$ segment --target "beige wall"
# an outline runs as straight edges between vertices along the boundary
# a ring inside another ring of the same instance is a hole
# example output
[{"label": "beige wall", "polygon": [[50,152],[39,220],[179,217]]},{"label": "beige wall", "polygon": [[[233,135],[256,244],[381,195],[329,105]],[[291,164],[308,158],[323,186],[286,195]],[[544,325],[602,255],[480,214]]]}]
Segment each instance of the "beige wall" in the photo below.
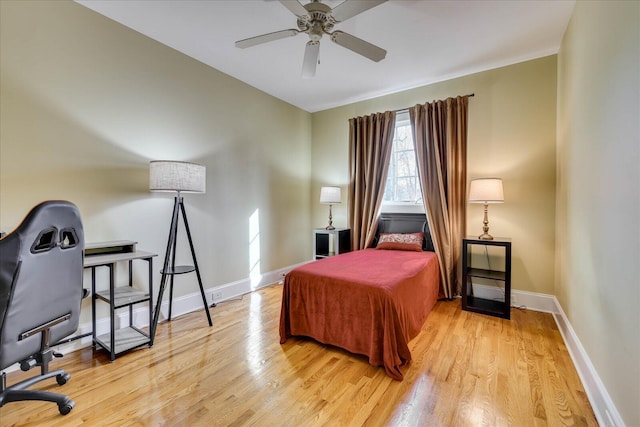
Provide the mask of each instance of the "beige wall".
[{"label": "beige wall", "polygon": [[[325,226],[327,219],[327,207],[318,203],[320,186],[324,184],[340,185],[343,189],[343,203],[334,208],[334,223],[338,226],[346,226],[346,190],[348,183],[348,119],[354,117],[387,110],[400,109],[420,103],[460,95],[475,93],[469,104],[468,163],[468,179],[495,176],[503,178],[506,203],[499,205],[491,205],[489,212],[491,232],[494,236],[507,236],[513,238],[513,289],[553,294],[554,268],[556,77],[556,56],[543,58],[475,74],[312,114],[312,171],[311,186],[312,207],[311,226],[316,227]],[[468,205],[467,233],[475,235],[482,234],[482,205]]]},{"label": "beige wall", "polygon": [[[37,201],[53,198],[70,199],[81,207],[88,241],[134,239],[143,248],[163,255],[172,203],[171,195],[147,192],[148,160],[165,158],[200,162],[207,166],[207,194],[186,196],[188,212],[206,287],[213,287],[249,276],[249,218],[259,210],[261,235],[261,271],[268,271],[307,260],[311,253],[311,228],[326,225],[328,208],[318,203],[320,185],[348,185],[348,118],[473,92],[470,102],[468,168],[470,177],[499,176],[504,179],[506,203],[490,207],[491,233],[514,238],[513,288],[556,295],[627,425],[640,425],[637,403],[640,398],[640,318],[638,313],[640,265],[639,122],[639,7],[637,2],[578,2],[559,55],[513,65],[317,113],[312,115],[271,97],[72,2],[1,1],[0,6],[0,229],[10,230]],[[482,206],[469,205],[467,232],[475,235],[481,228]],[[336,226],[346,226],[345,202],[333,209]],[[179,285],[177,295],[196,291],[193,279]],[[179,257],[188,260],[184,241],[180,241]],[[556,152],[556,94],[558,107]]]},{"label": "beige wall", "polygon": [[[1,1],[0,58],[1,62],[0,157],[0,228],[10,231],[33,205],[44,199],[69,199],[78,205],[83,216],[87,241],[126,239],[138,241],[140,248],[159,253],[156,274],[164,255],[173,202],[172,194],[148,192],[148,161],[156,158],[194,161],[207,165],[207,194],[185,196],[187,211],[205,287],[212,287],[249,277],[249,218],[259,209],[262,273],[301,262],[311,258],[309,181],[311,124],[310,114],[274,98],[133,31],[75,3],[64,1]],[[178,279],[177,296],[197,291],[195,276]],[[183,228],[178,245],[178,263],[191,263]]]},{"label": "beige wall", "polygon": [[559,53],[558,82],[558,108],[557,253],[555,294],[627,426],[640,426],[640,310],[640,158],[640,2],[620,2],[577,2]]}]

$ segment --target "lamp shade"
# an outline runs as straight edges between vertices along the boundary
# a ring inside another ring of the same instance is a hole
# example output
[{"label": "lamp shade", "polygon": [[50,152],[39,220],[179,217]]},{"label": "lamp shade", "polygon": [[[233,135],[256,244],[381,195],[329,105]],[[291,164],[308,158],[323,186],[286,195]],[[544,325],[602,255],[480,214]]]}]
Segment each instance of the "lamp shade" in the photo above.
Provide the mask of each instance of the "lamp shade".
[{"label": "lamp shade", "polygon": [[198,193],[205,193],[206,185],[206,167],[195,163],[176,161],[159,160],[150,162],[149,187],[150,191],[172,191]]},{"label": "lamp shade", "polygon": [[332,204],[341,203],[341,191],[340,187],[321,187],[320,199],[320,203],[325,204]]},{"label": "lamp shade", "polygon": [[502,180],[499,178],[483,178],[472,180],[470,185],[469,200],[470,203],[503,203],[504,201]]}]

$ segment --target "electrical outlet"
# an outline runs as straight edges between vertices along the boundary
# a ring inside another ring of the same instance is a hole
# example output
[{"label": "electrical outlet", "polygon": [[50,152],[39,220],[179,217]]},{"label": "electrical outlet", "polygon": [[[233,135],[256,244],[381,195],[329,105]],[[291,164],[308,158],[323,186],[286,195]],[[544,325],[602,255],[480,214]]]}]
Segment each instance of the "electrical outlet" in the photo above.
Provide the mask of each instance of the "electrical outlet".
[{"label": "electrical outlet", "polygon": [[281,272],[280,275],[280,280],[277,282],[279,286],[284,284],[284,280],[287,274],[287,272]]},{"label": "electrical outlet", "polygon": [[217,291],[219,292],[214,292],[212,295],[212,299],[215,303],[216,302],[222,299],[222,292]]}]

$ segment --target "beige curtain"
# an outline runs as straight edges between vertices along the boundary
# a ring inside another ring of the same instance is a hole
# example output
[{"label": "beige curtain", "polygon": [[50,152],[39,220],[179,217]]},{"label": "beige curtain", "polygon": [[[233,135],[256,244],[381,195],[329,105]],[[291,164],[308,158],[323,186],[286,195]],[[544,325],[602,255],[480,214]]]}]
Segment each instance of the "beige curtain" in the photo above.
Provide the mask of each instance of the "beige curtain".
[{"label": "beige curtain", "polygon": [[382,113],[378,113],[363,117],[349,119],[350,134],[349,145],[349,156],[350,178],[348,201],[348,221],[352,236],[352,250],[363,249],[371,245],[375,236],[377,221],[385,187],[395,127],[395,112],[390,111]]},{"label": "beige curtain", "polygon": [[460,294],[461,288],[461,247],[466,225],[466,163],[468,96],[464,96],[415,106],[409,110],[416,151],[418,170],[421,183],[423,198],[434,245],[440,264],[442,292],[447,299]]}]

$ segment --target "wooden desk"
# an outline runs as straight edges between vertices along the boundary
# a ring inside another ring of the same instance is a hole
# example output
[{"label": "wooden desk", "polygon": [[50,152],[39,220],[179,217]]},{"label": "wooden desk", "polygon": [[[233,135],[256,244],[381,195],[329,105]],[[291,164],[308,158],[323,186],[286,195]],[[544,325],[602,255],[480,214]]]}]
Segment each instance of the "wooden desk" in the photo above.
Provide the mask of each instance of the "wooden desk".
[{"label": "wooden desk", "polygon": [[[91,268],[92,282],[92,333],[94,345],[98,345],[110,353],[110,360],[114,361],[116,356],[129,350],[145,345],[152,346],[152,339],[150,334],[139,329],[133,325],[133,306],[142,303],[148,303],[149,319],[149,326],[153,320],[152,298],[153,292],[153,259],[157,254],[136,249],[136,242],[130,241],[109,241],[111,242],[89,243],[85,245],[84,268]],[[133,278],[132,265],[134,260],[145,260],[148,264],[148,293],[133,287]],[[98,336],[96,332],[96,301],[102,301],[109,304],[110,314],[110,329],[108,333]],[[116,263],[128,261],[128,284],[124,286],[116,286],[114,267]],[[101,291],[96,291],[96,269],[100,267],[106,267],[109,271],[109,286],[107,290]],[[115,311],[120,308],[129,308],[129,326],[115,330]]]}]

